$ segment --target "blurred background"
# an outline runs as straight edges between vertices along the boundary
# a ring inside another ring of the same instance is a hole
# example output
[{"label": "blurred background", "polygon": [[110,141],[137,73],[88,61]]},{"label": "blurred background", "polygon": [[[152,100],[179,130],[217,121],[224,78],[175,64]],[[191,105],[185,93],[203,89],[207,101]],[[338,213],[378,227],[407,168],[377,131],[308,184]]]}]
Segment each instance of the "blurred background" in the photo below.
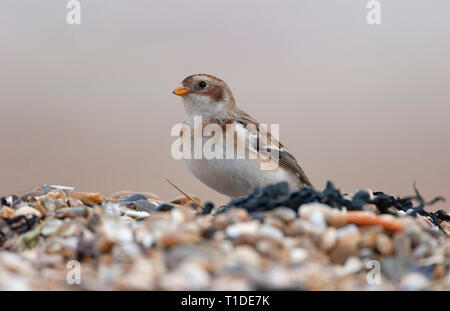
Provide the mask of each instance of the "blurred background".
[{"label": "blurred background", "polygon": [[185,76],[196,73],[209,73],[224,79],[230,86],[240,107],[263,123],[280,123],[280,139],[296,157],[315,186],[321,189],[331,179],[344,193],[367,187],[395,195],[413,194],[413,180],[426,198],[442,195],[450,199],[450,123],[450,2],[446,0],[410,0],[382,1],[381,25],[367,25],[367,0],[349,1],[230,1],[142,1],[95,0],[81,1],[81,25],[66,24],[66,0],[35,1],[2,0],[0,8],[0,194],[21,193],[44,183],[70,185],[81,191],[97,191],[108,194],[121,190],[150,191],[167,200],[180,194],[163,179],[169,178],[187,192],[223,205],[229,200],[198,181],[188,170],[184,162],[172,159],[170,150],[174,137],[169,136],[172,126],[185,118],[180,98],[170,93]]}]

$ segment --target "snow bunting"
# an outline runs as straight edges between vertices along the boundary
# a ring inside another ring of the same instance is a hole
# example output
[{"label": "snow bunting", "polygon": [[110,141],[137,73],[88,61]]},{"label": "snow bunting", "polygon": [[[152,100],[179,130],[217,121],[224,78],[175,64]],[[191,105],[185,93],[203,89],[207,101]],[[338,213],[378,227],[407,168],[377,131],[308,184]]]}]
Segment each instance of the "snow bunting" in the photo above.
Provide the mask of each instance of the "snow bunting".
[{"label": "snow bunting", "polygon": [[[204,136],[203,128],[209,124],[217,125],[224,130],[218,142],[224,145],[224,151],[227,139],[235,140],[234,147],[244,142],[247,155],[257,155],[257,157],[246,156],[245,158],[228,157],[206,158],[191,158],[186,159],[188,167],[193,174],[204,183],[215,190],[230,197],[236,197],[248,195],[257,187],[263,187],[270,184],[286,181],[291,192],[305,186],[312,185],[292,154],[270,133],[269,129],[262,130],[259,122],[237,107],[235,100],[229,87],[224,81],[208,74],[195,74],[184,79],[179,87],[172,92],[182,98],[186,113],[184,124],[191,129],[191,143],[189,147],[194,145],[194,119],[201,117],[203,127],[200,134],[200,144],[204,145],[211,136]],[[263,161],[277,164],[273,169],[263,169],[261,165]],[[231,131],[225,129],[231,127]]]}]

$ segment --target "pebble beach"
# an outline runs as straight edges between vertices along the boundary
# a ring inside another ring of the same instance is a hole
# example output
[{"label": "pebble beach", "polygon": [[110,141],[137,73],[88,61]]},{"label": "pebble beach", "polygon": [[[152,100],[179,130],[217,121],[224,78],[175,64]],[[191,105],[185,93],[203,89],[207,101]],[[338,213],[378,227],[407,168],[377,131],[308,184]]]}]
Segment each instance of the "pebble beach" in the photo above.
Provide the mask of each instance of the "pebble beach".
[{"label": "pebble beach", "polygon": [[[199,198],[182,196],[166,202],[153,193],[121,191],[111,195],[96,193],[78,192],[71,187],[42,185],[27,193],[1,196],[0,233],[0,290],[315,290],[450,290],[450,216],[442,197],[426,202],[417,191],[415,195],[407,198],[398,198],[369,190],[356,191],[352,194],[343,194],[330,182],[322,192],[307,187],[289,194],[283,184],[256,190],[248,197],[235,199],[225,206],[216,206]],[[427,212],[430,204],[439,204],[440,210],[436,212]]]}]

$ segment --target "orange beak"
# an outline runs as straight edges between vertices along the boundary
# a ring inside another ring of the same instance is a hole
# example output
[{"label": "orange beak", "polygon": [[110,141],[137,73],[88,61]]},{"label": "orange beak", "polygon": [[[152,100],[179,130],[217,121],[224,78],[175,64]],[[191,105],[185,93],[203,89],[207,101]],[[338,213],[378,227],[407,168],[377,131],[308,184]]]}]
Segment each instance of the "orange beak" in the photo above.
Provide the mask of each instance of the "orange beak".
[{"label": "orange beak", "polygon": [[180,86],[176,88],[173,92],[173,94],[180,96],[182,96],[188,93],[187,89],[182,85],[180,85]]}]

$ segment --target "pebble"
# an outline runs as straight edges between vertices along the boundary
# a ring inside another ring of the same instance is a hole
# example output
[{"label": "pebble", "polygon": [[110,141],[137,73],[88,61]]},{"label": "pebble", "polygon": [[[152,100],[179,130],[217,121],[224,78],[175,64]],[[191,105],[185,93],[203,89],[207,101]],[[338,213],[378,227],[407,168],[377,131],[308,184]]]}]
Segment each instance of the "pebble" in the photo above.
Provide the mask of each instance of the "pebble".
[{"label": "pebble", "polygon": [[151,201],[145,200],[138,200],[134,202],[134,204],[137,210],[142,211],[148,212],[149,213],[153,212],[157,207],[158,209],[159,204],[156,203]]},{"label": "pebble", "polygon": [[400,288],[403,290],[409,291],[413,291],[426,290],[429,286],[429,281],[424,275],[417,273],[409,273],[403,277],[400,283]]},{"label": "pebble", "polygon": [[338,234],[336,229],[332,227],[328,227],[321,236],[319,245],[322,250],[327,251],[331,250],[336,244],[338,240]]},{"label": "pebble", "polygon": [[291,249],[290,254],[290,260],[291,264],[299,264],[305,261],[308,257],[308,252],[306,249],[298,247]]},{"label": "pebble", "polygon": [[150,213],[143,211],[138,211],[128,210],[124,212],[126,216],[128,216],[137,219],[142,219],[146,218],[150,216]]},{"label": "pebble", "polygon": [[333,262],[343,264],[349,256],[359,256],[359,246],[361,239],[360,233],[353,233],[351,234],[347,234],[344,236],[339,238],[336,247],[332,250],[330,254],[330,258]]},{"label": "pebble", "polygon": [[71,197],[77,199],[81,200],[85,205],[93,206],[97,204],[101,203],[105,201],[104,197],[98,193],[88,192],[78,192],[80,193],[76,193],[70,194]]},{"label": "pebble", "polygon": [[13,218],[15,213],[16,213],[16,210],[12,208],[5,205],[1,208],[0,214],[0,218],[1,217],[5,219],[9,219]]},{"label": "pebble", "polygon": [[383,255],[389,255],[393,253],[394,249],[394,244],[390,238],[385,234],[379,234],[377,237],[376,242],[377,250]]},{"label": "pebble", "polygon": [[60,189],[56,189],[49,192],[45,195],[36,198],[39,200],[40,205],[44,207],[47,211],[53,211],[60,208],[65,207],[67,206],[66,199],[66,195],[64,191]]},{"label": "pebble", "polygon": [[56,233],[61,227],[64,223],[62,220],[58,219],[52,219],[45,224],[41,230],[41,234],[44,236],[48,236]]},{"label": "pebble", "polygon": [[297,213],[293,210],[289,208],[285,207],[279,207],[277,208],[272,211],[273,215],[279,218],[285,222],[290,222],[294,221],[297,217]]},{"label": "pebble", "polygon": [[236,266],[236,265],[240,266],[259,267],[261,264],[261,259],[259,254],[252,247],[245,245],[241,245],[243,246],[237,246],[228,258],[227,261],[228,261],[228,265],[231,265]]},{"label": "pebble", "polygon": [[357,234],[359,235],[359,230],[357,226],[353,224],[337,229],[338,239],[340,239],[348,235]]},{"label": "pebble", "polygon": [[319,232],[324,232],[327,227],[326,221],[324,216],[322,212],[320,210],[316,210],[312,212],[309,218],[310,223],[314,226],[316,227]]},{"label": "pebble", "polygon": [[257,221],[250,221],[248,222],[237,223],[235,224],[229,225],[226,229],[226,233],[229,238],[237,238],[239,235],[244,234],[255,234],[257,233],[260,226],[260,223]]},{"label": "pebble", "polygon": [[126,195],[128,196],[123,196],[118,198],[118,201],[122,202],[129,203],[135,202],[141,200],[145,200],[146,202],[147,198],[142,194],[138,193],[133,193],[135,194]]},{"label": "pebble", "polygon": [[354,274],[358,272],[362,269],[363,265],[362,261],[358,258],[360,257],[352,256],[347,258],[342,268],[342,274]]},{"label": "pebble", "polygon": [[56,215],[72,214],[79,217],[86,217],[89,213],[89,211],[87,207],[81,206],[83,207],[72,207],[62,208],[56,211],[55,214]]},{"label": "pebble", "polygon": [[22,216],[27,216],[32,215],[40,218],[42,215],[39,211],[32,207],[28,206],[23,206],[16,210],[14,215],[15,217]]},{"label": "pebble", "polygon": [[410,238],[405,234],[401,233],[400,234],[396,234],[394,237],[394,247],[396,256],[403,256],[405,257],[410,255],[412,251],[412,246]]},{"label": "pebble", "polygon": [[405,275],[411,271],[414,265],[413,260],[409,257],[387,257],[381,260],[381,269],[382,273],[386,275],[389,279],[394,280],[401,280]]},{"label": "pebble", "polygon": [[265,236],[267,236],[276,240],[283,241],[284,237],[284,236],[283,232],[279,229],[269,225],[261,225],[259,229],[259,234]]}]

